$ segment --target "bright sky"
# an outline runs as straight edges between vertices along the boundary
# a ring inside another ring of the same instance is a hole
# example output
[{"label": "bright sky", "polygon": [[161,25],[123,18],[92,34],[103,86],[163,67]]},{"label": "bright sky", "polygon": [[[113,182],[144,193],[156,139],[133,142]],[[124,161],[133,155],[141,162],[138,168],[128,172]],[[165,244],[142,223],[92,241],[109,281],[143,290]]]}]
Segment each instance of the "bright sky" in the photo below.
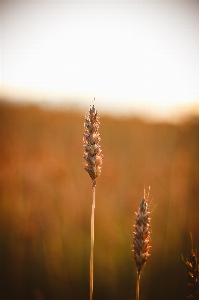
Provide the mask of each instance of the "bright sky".
[{"label": "bright sky", "polygon": [[0,75],[1,83],[1,94],[11,95],[15,101],[26,98],[37,101],[50,101],[54,104],[58,103],[82,105],[87,108],[95,96],[97,109],[109,112],[132,113],[174,118],[176,113],[184,112],[194,107],[199,110],[199,1],[163,0],[102,1],[26,0],[0,0],[0,39],[1,71]]}]

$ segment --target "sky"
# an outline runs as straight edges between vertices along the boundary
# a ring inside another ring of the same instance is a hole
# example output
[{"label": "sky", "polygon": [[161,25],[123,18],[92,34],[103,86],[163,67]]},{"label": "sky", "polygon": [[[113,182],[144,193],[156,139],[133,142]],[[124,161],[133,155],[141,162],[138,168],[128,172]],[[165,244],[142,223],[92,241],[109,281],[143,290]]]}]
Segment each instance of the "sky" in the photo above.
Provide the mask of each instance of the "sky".
[{"label": "sky", "polygon": [[159,118],[173,119],[193,110],[199,112],[199,1],[163,0],[102,1],[96,0],[91,1],[37,0],[0,0],[0,96],[9,97],[15,101],[33,101],[37,103],[81,107],[87,108],[95,97],[97,109],[103,112],[115,114],[131,114]]}]

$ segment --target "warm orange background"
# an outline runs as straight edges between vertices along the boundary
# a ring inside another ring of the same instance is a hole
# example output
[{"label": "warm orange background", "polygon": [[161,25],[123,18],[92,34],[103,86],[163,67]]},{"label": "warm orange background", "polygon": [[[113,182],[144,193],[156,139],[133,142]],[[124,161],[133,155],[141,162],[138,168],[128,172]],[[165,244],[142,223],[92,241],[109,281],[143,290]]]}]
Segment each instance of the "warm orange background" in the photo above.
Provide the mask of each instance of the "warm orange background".
[{"label": "warm orange background", "polygon": [[[56,111],[30,106],[11,105],[1,102],[0,107],[0,236],[1,270],[0,275],[2,300],[85,300],[89,298],[90,221],[92,196],[90,179],[83,167],[83,150],[84,112],[76,111]],[[141,274],[141,300],[151,299],[185,299],[187,279],[185,266],[181,258],[181,252],[186,257],[192,249],[189,234],[192,230],[195,247],[199,247],[199,120],[192,118],[182,124],[174,125],[163,123],[149,123],[134,119],[114,119],[100,114],[100,122],[101,144],[104,157],[101,176],[97,179],[95,221],[94,280],[94,300],[133,300],[135,296],[136,267],[131,255],[132,234],[135,215],[145,187],[151,186],[150,195],[151,203],[149,207],[153,211],[151,217],[152,234],[151,246],[151,256]]]}]

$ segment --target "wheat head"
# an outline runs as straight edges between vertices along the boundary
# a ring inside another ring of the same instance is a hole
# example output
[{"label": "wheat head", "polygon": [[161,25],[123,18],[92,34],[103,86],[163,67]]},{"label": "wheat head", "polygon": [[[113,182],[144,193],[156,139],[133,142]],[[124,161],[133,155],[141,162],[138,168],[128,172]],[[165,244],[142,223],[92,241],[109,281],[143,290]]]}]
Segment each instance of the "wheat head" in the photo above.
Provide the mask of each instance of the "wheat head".
[{"label": "wheat head", "polygon": [[84,125],[85,131],[83,135],[84,147],[84,151],[85,149],[83,156],[86,162],[84,168],[89,174],[92,180],[93,186],[97,185],[96,184],[96,178],[100,175],[101,171],[102,163],[103,156],[101,152],[101,147],[99,144],[100,140],[100,135],[98,131],[100,122],[99,123],[99,118],[97,115],[97,111],[93,105],[90,109],[88,115],[85,116],[85,121]]},{"label": "wheat head", "polygon": [[183,256],[182,257],[182,258],[186,265],[188,273],[188,284],[187,299],[198,300],[199,298],[199,265],[197,259],[197,249],[194,250],[193,247],[193,242],[192,233],[190,233],[192,248],[189,255],[185,260]]},{"label": "wheat head", "polygon": [[134,214],[136,214],[135,224],[134,227],[135,231],[133,233],[133,251],[132,249],[134,259],[137,267],[138,274],[141,274],[140,273],[142,269],[145,265],[148,258],[150,256],[149,251],[151,247],[149,244],[150,242],[150,213],[148,210],[148,205],[146,197],[145,197],[141,199],[140,204],[138,211],[139,212]]}]

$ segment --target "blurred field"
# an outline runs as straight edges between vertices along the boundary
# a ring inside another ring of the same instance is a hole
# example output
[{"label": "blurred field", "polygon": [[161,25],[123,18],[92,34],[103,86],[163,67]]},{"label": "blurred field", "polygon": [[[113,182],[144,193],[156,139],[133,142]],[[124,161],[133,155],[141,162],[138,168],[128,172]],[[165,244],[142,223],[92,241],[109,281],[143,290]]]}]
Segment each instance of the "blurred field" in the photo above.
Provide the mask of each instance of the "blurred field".
[{"label": "blurred field", "polygon": [[[1,300],[89,300],[90,221],[92,196],[90,178],[83,168],[83,125],[85,112],[75,111],[54,111],[31,106],[18,106],[0,102],[0,109],[0,281],[1,287],[0,292]],[[189,254],[191,247],[189,232],[192,231],[195,245],[199,251],[199,120],[193,119],[178,125],[159,123],[149,123],[135,119],[119,119],[101,115],[99,111],[100,121],[101,144],[104,157],[102,173],[97,182],[95,220],[94,279],[94,300],[133,300],[135,296],[136,267],[131,254],[132,235],[135,216],[144,188],[150,186],[151,211],[156,203],[151,218],[152,229],[151,256],[141,274],[141,300],[166,300],[186,299],[187,273],[181,258],[181,252],[185,257]]]}]

